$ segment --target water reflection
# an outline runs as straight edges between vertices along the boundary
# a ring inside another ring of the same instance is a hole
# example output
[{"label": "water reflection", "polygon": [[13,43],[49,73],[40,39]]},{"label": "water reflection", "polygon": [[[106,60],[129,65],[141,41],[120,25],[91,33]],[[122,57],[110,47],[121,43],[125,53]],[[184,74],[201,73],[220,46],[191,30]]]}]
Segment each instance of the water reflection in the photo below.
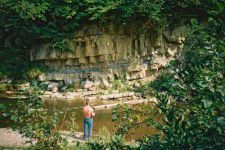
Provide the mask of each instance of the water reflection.
[{"label": "water reflection", "polygon": [[[66,130],[66,125],[62,123],[65,122],[69,120],[73,113],[75,113],[76,121],[77,124],[79,128],[78,131],[83,132],[83,123],[82,108],[84,105],[84,101],[82,100],[77,99],[75,100],[45,100],[44,103],[45,109],[46,107],[50,115],[54,115],[52,114],[56,111],[61,113],[59,113],[59,118],[58,129],[61,130]],[[99,131],[102,127],[106,127],[110,132],[112,132],[115,126],[115,122],[112,122],[112,109],[104,109],[102,110],[95,110],[96,114],[94,121],[93,133],[95,133]],[[156,133],[158,131],[152,127],[145,127],[143,126],[130,132],[130,133],[134,132],[127,137],[127,139],[137,139],[144,136],[145,135],[151,135]],[[4,103],[5,104],[10,108],[12,109],[16,107],[16,101],[17,100],[13,99],[0,98],[0,103]],[[5,121],[0,121],[0,127],[10,127],[11,125],[9,121],[7,120],[3,120]],[[94,106],[104,104],[104,102],[100,101],[96,101],[90,105]]]},{"label": "water reflection", "polygon": [[[45,107],[49,110],[50,116],[54,111],[58,110],[60,113],[60,117],[59,115],[60,121],[58,127],[62,130],[66,128],[65,125],[62,125],[63,121],[68,121],[72,114],[75,113],[76,121],[77,124],[79,128],[79,131],[83,132],[83,123],[82,108],[84,105],[84,101],[82,100],[77,99],[75,100],[64,101],[60,100],[46,100],[45,103]],[[104,126],[110,131],[112,132],[113,131],[114,123],[111,118],[112,118],[112,110],[110,109],[105,109],[101,110],[95,110],[96,115],[94,118],[94,123],[93,132],[97,132]],[[101,102],[97,101],[93,103],[90,105],[95,106],[101,104]]]},{"label": "water reflection", "polygon": [[[65,121],[69,120],[69,118],[74,112],[76,115],[76,123],[78,124],[79,128],[79,130],[77,131],[83,132],[83,123],[82,108],[84,105],[84,101],[82,100],[67,101],[55,100],[56,101],[48,100],[50,101],[45,101],[47,109],[49,110],[53,110],[53,108],[54,108],[61,111],[60,118],[61,122],[59,123],[58,127],[60,130],[64,130],[66,127],[67,126],[62,125],[63,119],[65,114],[66,114],[65,119]],[[110,132],[112,132],[115,126],[115,122],[112,122],[112,109],[104,109],[102,110],[95,110],[96,114],[96,116],[94,118],[94,123],[93,132],[95,133],[99,131],[102,127],[106,127]],[[158,132],[157,131],[155,128],[151,127],[146,127],[146,125],[144,125],[134,130],[132,130],[130,131],[128,136],[127,137],[128,140],[137,139],[138,139],[146,135],[152,135]],[[91,104],[94,106],[104,104],[104,103],[100,101],[97,101]]]}]

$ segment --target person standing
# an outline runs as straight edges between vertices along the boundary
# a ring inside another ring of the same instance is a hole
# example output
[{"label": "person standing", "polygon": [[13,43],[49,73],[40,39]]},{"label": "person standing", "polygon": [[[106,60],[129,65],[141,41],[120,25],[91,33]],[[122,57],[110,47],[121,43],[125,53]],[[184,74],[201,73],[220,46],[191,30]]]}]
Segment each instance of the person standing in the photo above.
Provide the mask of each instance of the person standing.
[{"label": "person standing", "polygon": [[83,108],[84,124],[84,140],[88,139],[90,140],[92,136],[93,120],[93,116],[94,118],[95,114],[93,110],[94,109],[90,107],[90,101],[88,100],[86,100],[85,106]]}]

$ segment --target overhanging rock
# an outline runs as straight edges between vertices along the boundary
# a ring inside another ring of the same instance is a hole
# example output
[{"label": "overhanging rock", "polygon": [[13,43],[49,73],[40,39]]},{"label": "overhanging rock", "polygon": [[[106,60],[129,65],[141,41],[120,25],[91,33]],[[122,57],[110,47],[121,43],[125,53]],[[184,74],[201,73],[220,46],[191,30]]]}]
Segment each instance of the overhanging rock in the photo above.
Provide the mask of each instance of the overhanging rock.
[{"label": "overhanging rock", "polygon": [[[166,64],[180,55],[183,46],[184,38],[184,27],[178,27],[171,31],[163,30],[148,29],[141,24],[122,25],[120,26],[111,24],[102,26],[100,25],[93,24],[91,25],[87,25],[79,28],[75,34],[73,39],[69,41],[72,51],[67,51],[54,49],[50,44],[44,44],[33,48],[30,52],[30,57],[31,61],[37,61],[42,62],[51,68],[52,71],[47,75],[47,80],[56,80],[65,81],[65,83],[74,83],[79,84],[84,80],[93,80],[104,81],[106,80],[110,83],[114,79],[122,79],[131,81],[134,80],[139,80],[151,75],[163,68]],[[96,77],[93,79],[88,79],[92,76]]]}]

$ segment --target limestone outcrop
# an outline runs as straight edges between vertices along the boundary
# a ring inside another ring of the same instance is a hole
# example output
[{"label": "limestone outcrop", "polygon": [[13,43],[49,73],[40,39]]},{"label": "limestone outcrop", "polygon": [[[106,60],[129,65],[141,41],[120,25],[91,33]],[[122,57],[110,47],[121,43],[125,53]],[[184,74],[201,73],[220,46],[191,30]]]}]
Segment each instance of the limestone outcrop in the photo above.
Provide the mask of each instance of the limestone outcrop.
[{"label": "limestone outcrop", "polygon": [[138,24],[122,25],[120,26],[111,24],[107,25],[98,25],[94,24],[81,27],[76,31],[73,38],[69,40],[71,51],[67,51],[55,49],[49,44],[40,45],[33,48],[30,52],[30,60],[42,62],[51,68],[51,72],[46,76],[46,80],[53,81],[63,81],[66,83],[71,84],[82,85],[83,81],[88,81],[88,83],[102,82],[106,88],[115,79],[122,79],[130,81],[139,80],[153,75],[162,68],[170,61],[180,55],[183,45],[185,39],[184,34],[185,27],[178,27],[170,31],[168,30],[156,30],[152,28],[147,28],[142,24]]}]

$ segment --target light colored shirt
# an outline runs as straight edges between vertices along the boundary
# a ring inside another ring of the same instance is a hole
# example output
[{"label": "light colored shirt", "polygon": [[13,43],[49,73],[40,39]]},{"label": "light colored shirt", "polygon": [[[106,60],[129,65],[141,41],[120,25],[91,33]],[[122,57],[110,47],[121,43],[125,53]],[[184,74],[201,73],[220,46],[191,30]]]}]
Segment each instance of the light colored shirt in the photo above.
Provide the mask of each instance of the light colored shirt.
[{"label": "light colored shirt", "polygon": [[83,109],[83,114],[84,118],[93,118],[91,117],[95,116],[95,112],[94,114],[93,108],[92,108],[88,105],[86,106],[84,106]]}]

